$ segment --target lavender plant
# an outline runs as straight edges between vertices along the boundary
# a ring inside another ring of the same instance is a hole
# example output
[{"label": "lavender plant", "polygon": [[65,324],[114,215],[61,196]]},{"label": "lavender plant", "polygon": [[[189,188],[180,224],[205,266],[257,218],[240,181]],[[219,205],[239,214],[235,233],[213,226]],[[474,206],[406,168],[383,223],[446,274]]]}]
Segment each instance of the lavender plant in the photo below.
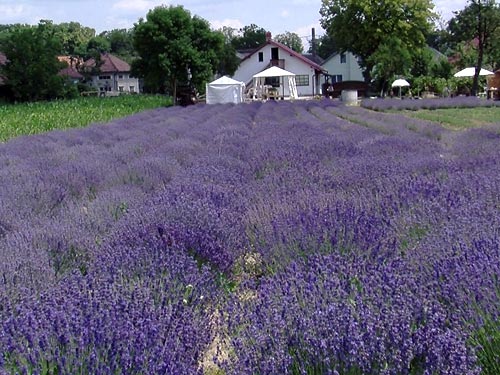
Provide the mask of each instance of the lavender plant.
[{"label": "lavender plant", "polygon": [[497,333],[489,328],[499,319],[499,170],[498,125],[455,133],[433,123],[390,113],[374,113],[364,108],[346,107],[335,101],[316,101],[182,107],[157,109],[88,128],[13,139],[0,148],[0,373],[61,374],[87,373],[252,374],[479,374],[494,352],[483,344]]}]

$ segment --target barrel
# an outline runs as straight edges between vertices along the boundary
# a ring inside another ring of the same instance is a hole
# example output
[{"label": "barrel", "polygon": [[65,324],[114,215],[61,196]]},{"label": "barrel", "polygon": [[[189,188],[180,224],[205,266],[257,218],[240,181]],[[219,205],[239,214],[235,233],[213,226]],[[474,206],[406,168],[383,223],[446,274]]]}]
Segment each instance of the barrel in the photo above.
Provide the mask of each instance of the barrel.
[{"label": "barrel", "polygon": [[357,92],[357,90],[342,90],[341,96],[341,100],[345,102],[347,103],[345,104],[357,104],[358,97]]}]

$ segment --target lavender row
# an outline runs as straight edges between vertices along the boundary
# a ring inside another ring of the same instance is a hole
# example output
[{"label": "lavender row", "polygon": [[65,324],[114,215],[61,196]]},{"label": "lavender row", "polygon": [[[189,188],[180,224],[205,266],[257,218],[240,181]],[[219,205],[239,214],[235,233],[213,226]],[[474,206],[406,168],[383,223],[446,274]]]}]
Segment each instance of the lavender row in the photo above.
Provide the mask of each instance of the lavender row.
[{"label": "lavender row", "polygon": [[62,373],[157,372],[180,373],[208,372],[212,365],[231,373],[391,373],[476,373],[475,349],[467,344],[470,334],[482,324],[481,313],[496,317],[498,312],[499,217],[498,133],[495,128],[452,134],[431,123],[343,107],[332,101],[211,106],[155,110],[104,125],[12,141],[0,147],[1,198],[0,247],[2,258],[1,322],[4,371],[37,373],[50,366]]}]

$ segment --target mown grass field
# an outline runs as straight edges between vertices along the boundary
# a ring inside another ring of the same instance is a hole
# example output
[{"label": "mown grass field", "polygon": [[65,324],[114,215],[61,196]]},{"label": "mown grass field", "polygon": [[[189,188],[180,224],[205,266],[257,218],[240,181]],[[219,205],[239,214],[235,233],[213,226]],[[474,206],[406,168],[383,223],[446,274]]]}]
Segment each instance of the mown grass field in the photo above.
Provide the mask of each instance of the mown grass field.
[{"label": "mown grass field", "polygon": [[165,96],[153,95],[135,95],[109,98],[87,97],[73,100],[0,105],[0,142],[22,135],[36,134],[58,129],[66,129],[86,126],[92,123],[108,122],[113,119],[124,117],[143,110],[171,105],[171,100]]},{"label": "mown grass field", "polygon": [[404,111],[405,115],[425,120],[428,120],[439,123],[445,127],[456,130],[464,129],[496,123],[500,122],[500,107],[478,107],[476,108],[455,108],[423,109],[416,111]]}]

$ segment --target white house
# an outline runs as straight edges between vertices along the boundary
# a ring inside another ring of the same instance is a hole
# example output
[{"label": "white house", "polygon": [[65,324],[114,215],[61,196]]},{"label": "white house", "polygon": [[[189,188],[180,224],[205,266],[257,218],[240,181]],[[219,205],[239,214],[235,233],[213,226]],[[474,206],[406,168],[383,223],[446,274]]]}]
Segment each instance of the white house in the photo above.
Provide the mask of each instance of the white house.
[{"label": "white house", "polygon": [[[97,69],[92,75],[90,84],[98,90],[101,94],[112,95],[122,93],[134,93],[139,92],[139,82],[137,78],[131,76],[130,72],[131,68],[129,64],[115,56],[107,53],[101,55],[101,61]],[[85,61],[84,65],[87,70],[91,70],[96,67],[96,62],[94,59],[90,59]]]},{"label": "white house", "polygon": [[357,57],[350,52],[344,52],[340,53],[335,53],[329,56],[322,64],[322,68],[326,71],[331,83],[334,83],[346,81],[364,81],[363,72],[358,62]]},{"label": "white house", "polygon": [[[271,33],[266,33],[266,42],[251,53],[245,55],[242,59],[238,68],[232,78],[238,81],[244,82],[248,91],[253,85],[252,79],[254,75],[270,67],[275,66],[295,74],[295,78],[298,96],[311,96],[321,94],[321,84],[320,79],[323,69],[320,65],[307,58],[288,47],[271,39]],[[279,85],[279,79],[269,78],[267,84],[274,86]]]}]

